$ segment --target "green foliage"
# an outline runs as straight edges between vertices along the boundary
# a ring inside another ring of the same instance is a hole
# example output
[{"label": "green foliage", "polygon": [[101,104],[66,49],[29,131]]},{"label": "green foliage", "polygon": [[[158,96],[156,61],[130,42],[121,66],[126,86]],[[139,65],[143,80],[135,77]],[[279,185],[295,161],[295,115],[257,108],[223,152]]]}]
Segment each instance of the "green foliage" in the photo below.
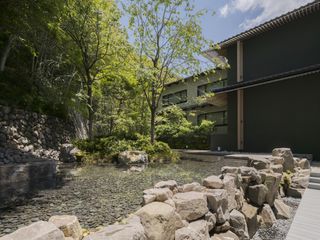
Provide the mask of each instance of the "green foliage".
[{"label": "green foliage", "polygon": [[205,149],[209,149],[209,137],[213,130],[214,124],[213,122],[205,120],[202,121],[200,125],[192,125],[192,123],[187,120],[185,112],[177,106],[174,105],[167,108],[157,117],[156,134],[158,140],[168,143],[170,147],[175,148],[179,148]]},{"label": "green foliage", "polygon": [[128,139],[119,139],[115,137],[108,137],[96,138],[92,140],[79,140],[75,141],[75,145],[82,151],[83,151],[85,156],[84,159],[87,162],[97,162],[102,160],[109,161],[116,161],[118,154],[123,151],[130,150],[134,150],[145,151],[148,155],[151,162],[174,162],[178,161],[179,157],[177,153],[173,152],[167,144],[162,142],[155,142],[154,146],[150,142],[146,136],[138,135],[136,140]]}]

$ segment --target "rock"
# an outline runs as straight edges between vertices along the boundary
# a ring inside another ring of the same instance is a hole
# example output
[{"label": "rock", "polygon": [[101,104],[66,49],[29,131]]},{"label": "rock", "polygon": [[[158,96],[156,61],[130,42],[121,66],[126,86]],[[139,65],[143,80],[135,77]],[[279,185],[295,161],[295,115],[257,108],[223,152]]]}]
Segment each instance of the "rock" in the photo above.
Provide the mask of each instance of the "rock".
[{"label": "rock", "polygon": [[273,171],[273,172],[277,173],[281,173],[282,175],[283,169],[283,165],[279,164],[275,164],[277,165],[271,165],[271,167],[270,167]]},{"label": "rock", "polygon": [[292,208],[285,204],[282,200],[278,199],[276,199],[274,203],[274,212],[277,219],[289,219],[291,215],[292,209]]},{"label": "rock", "polygon": [[266,158],[272,163],[270,164],[279,165],[283,165],[284,161],[285,161],[283,157],[280,157],[273,156]]},{"label": "rock", "polygon": [[272,227],[275,222],[276,222],[276,218],[270,206],[271,205],[265,204],[264,205],[260,214],[260,215],[262,218],[262,222],[264,227]]},{"label": "rock", "polygon": [[239,238],[241,240],[247,240],[251,239],[249,237],[248,229],[245,217],[242,213],[234,209],[230,214],[230,219],[231,231],[235,233]]},{"label": "rock", "polygon": [[175,236],[174,240],[202,240],[201,236],[196,232],[192,229],[188,227],[184,227],[177,230],[176,229]]},{"label": "rock", "polygon": [[247,196],[251,203],[256,204],[254,205],[263,206],[261,205],[265,202],[267,193],[268,192],[268,188],[264,185],[262,184],[258,184],[260,185],[249,186],[247,190]]},{"label": "rock", "polygon": [[242,208],[244,200],[244,196],[243,191],[242,189],[236,189],[235,198],[237,205],[236,209],[239,210]]},{"label": "rock", "polygon": [[237,174],[239,173],[239,169],[238,167],[224,166],[223,168],[222,166],[221,173],[224,174],[229,173],[233,174]]},{"label": "rock", "polygon": [[241,167],[240,168],[240,173],[242,177],[248,177],[249,183],[251,183],[251,182],[259,184],[262,183],[261,177],[259,173],[256,169],[252,167],[247,167],[243,166]]},{"label": "rock", "polygon": [[258,156],[256,157],[250,157],[248,162],[248,166],[251,167],[253,167],[258,170],[265,169],[271,168],[270,167],[270,161],[262,157],[258,157]]},{"label": "rock", "polygon": [[161,181],[154,185],[154,188],[168,188],[172,191],[173,190],[177,187],[177,182],[173,180],[170,180],[166,181]]},{"label": "rock", "polygon": [[191,222],[188,227],[195,231],[201,238],[199,239],[208,240],[210,239],[209,233],[207,221],[203,220],[199,220],[197,221]]},{"label": "rock", "polygon": [[209,209],[213,211],[215,213],[220,206],[223,210],[224,213],[228,208],[228,195],[226,190],[224,189],[208,189],[205,193],[207,197],[208,205]]},{"label": "rock", "polygon": [[299,162],[298,163],[298,167],[299,167],[303,169],[310,169],[310,163],[308,159],[304,158],[302,160],[301,158]]},{"label": "rock", "polygon": [[[132,219],[128,224],[120,225],[121,224],[115,225],[111,225],[107,227],[106,227],[99,231],[91,234],[83,238],[83,240],[104,240],[108,239],[117,240],[147,240],[143,226],[141,225],[139,217],[135,216],[133,221]],[[135,219],[137,218],[138,220]]]},{"label": "rock", "polygon": [[208,230],[211,231],[215,226],[217,221],[216,216],[216,215],[212,213],[210,211],[204,215],[206,216],[204,217],[207,222],[208,226]]},{"label": "rock", "polygon": [[196,192],[187,192],[185,193],[178,193],[174,195],[173,199],[175,203],[177,212],[181,215],[182,219],[190,221],[195,220],[205,215],[208,211],[207,202],[207,198],[205,194],[204,193]]},{"label": "rock", "polygon": [[231,227],[229,222],[228,221],[224,222],[224,223],[220,225],[216,225],[214,229],[214,232],[217,233],[225,232],[229,230],[230,230]]},{"label": "rock", "polygon": [[303,192],[304,194],[305,189],[299,188],[295,188],[291,186],[287,189],[286,194],[289,197],[298,198],[302,198]]},{"label": "rock", "polygon": [[272,150],[272,155],[278,157],[282,157],[284,158],[283,169],[285,171],[289,170],[289,171],[293,172],[294,170],[294,162],[293,155],[290,148],[276,148]]},{"label": "rock", "polygon": [[237,202],[235,198],[237,187],[235,183],[235,177],[237,176],[233,176],[228,174],[224,176],[223,182],[224,188],[227,192],[228,198],[228,210],[231,211],[231,210],[236,208],[237,206]]},{"label": "rock", "polygon": [[[138,210],[135,214],[140,217],[142,225],[143,225],[147,239],[159,240],[163,240],[165,239],[170,240],[174,240],[175,236],[175,232],[178,226],[176,225],[183,226],[183,222],[179,218],[178,214],[176,213],[174,208],[167,204],[159,202],[152,202]],[[181,221],[180,223],[177,222]]]},{"label": "rock", "polygon": [[180,193],[181,192],[191,192],[189,191],[203,192],[206,188],[202,186],[198,183],[196,182],[194,182],[189,184],[185,184],[183,185],[178,187]]},{"label": "rock", "polygon": [[274,200],[275,200],[278,193],[279,188],[281,180],[282,174],[276,173],[271,173],[273,174],[267,173],[266,176],[265,183],[264,183],[268,190],[265,199],[267,203],[271,206],[273,206]]},{"label": "rock", "polygon": [[246,202],[244,202],[243,206],[241,210],[241,211],[245,217],[247,224],[248,229],[249,237],[252,238],[258,229],[259,225],[257,216],[258,210],[259,209],[251,205]]},{"label": "rock", "polygon": [[144,165],[148,163],[148,155],[143,151],[125,151],[120,153],[119,152],[118,159],[120,164],[125,165]]},{"label": "rock", "polygon": [[143,195],[143,201],[144,205],[148,204],[155,201],[156,199],[156,195],[145,194],[147,195]]},{"label": "rock", "polygon": [[217,176],[213,175],[208,177],[203,180],[203,186],[208,187],[206,188],[217,189],[221,189],[223,187],[223,183],[221,179]]},{"label": "rock", "polygon": [[163,202],[173,207],[174,209],[175,207],[175,202],[171,199],[169,199]]},{"label": "rock", "polygon": [[239,240],[238,236],[232,232],[230,231],[226,231],[228,232],[218,234],[214,234],[213,238],[212,236],[211,239],[212,240]]},{"label": "rock", "polygon": [[32,224],[28,226],[21,228],[14,232],[10,234],[0,237],[1,240],[20,240],[24,239],[29,240],[64,240],[65,238],[62,231],[56,227],[53,223],[41,221]]},{"label": "rock", "polygon": [[52,216],[48,221],[52,223],[63,232],[65,237],[71,237],[75,240],[80,240],[82,237],[82,230],[79,222],[77,217],[76,216],[68,215],[62,215],[58,216]]},{"label": "rock", "polygon": [[309,183],[309,176],[294,176],[293,178],[292,176],[292,181],[291,185],[296,188],[304,188],[304,189],[308,187]]},{"label": "rock", "polygon": [[156,201],[164,202],[165,201],[171,198],[172,198],[173,194],[171,190],[168,188],[154,188],[152,189],[148,189],[143,191],[143,194],[146,195],[152,195],[156,196]]},{"label": "rock", "polygon": [[145,169],[145,165],[140,165],[142,166],[131,166],[128,171],[131,172],[135,172],[139,173],[144,171]]},{"label": "rock", "polygon": [[217,224],[221,224],[219,225],[226,223],[224,222],[229,221],[230,217],[230,214],[228,210],[225,211],[221,208],[223,207],[219,207],[216,212],[216,214]]}]

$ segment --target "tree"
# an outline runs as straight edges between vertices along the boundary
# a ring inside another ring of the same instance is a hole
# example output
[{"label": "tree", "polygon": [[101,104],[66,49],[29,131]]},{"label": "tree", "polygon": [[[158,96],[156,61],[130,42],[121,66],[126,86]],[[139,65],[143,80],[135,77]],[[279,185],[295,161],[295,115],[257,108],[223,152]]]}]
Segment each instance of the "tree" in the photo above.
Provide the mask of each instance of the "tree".
[{"label": "tree", "polygon": [[194,5],[190,4],[190,0],[132,0],[128,7],[124,6],[125,10],[130,14],[130,27],[134,32],[134,37],[136,50],[139,56],[139,61],[138,80],[143,89],[144,95],[148,103],[151,115],[150,124],[150,140],[153,144],[155,140],[155,120],[160,98],[166,83],[171,80],[180,76],[193,75],[202,71],[204,66],[199,57],[203,49],[212,44],[203,37],[199,19],[206,11],[196,11]]},{"label": "tree", "polygon": [[86,95],[88,115],[88,135],[91,140],[93,136],[94,106],[93,105],[93,89],[94,83],[102,77],[101,75],[108,66],[110,61],[119,51],[119,49],[125,46],[124,38],[119,26],[120,13],[115,3],[111,0],[67,0],[61,27],[64,32],[69,36],[74,46],[73,49],[71,46],[72,51],[77,51],[79,58],[71,58],[86,88]]}]

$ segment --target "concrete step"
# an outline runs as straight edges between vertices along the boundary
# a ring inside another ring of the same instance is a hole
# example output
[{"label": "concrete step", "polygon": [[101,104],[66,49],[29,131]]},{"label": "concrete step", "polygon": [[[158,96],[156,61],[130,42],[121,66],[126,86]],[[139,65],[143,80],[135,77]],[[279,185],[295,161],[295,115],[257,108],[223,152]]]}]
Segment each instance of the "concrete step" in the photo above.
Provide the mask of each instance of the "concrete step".
[{"label": "concrete step", "polygon": [[318,172],[314,172],[312,171],[310,175],[312,177],[316,177],[320,178],[320,172],[316,171]]},{"label": "concrete step", "polygon": [[320,178],[318,177],[310,177],[309,180],[310,183],[320,183]]},{"label": "concrete step", "polygon": [[309,183],[309,184],[308,188],[313,189],[315,189],[320,190],[320,183]]}]

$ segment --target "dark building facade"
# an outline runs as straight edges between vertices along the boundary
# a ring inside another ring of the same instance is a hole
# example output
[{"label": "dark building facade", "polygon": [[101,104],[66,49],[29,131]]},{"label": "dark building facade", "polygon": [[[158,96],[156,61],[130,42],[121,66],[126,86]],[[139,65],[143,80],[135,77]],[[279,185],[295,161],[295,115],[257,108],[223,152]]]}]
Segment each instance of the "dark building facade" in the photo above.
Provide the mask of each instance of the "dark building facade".
[{"label": "dark building facade", "polygon": [[[305,154],[313,154],[314,159],[320,161],[320,1],[316,1],[235,36],[220,43],[221,47],[220,54],[227,58],[230,66],[227,75],[227,86],[214,90],[217,96],[226,94],[228,119],[228,132],[221,134],[213,134],[211,138],[211,149],[236,150],[255,152],[269,152],[276,147],[290,147],[294,153]],[[209,57],[213,50],[209,50],[205,52]]]}]

